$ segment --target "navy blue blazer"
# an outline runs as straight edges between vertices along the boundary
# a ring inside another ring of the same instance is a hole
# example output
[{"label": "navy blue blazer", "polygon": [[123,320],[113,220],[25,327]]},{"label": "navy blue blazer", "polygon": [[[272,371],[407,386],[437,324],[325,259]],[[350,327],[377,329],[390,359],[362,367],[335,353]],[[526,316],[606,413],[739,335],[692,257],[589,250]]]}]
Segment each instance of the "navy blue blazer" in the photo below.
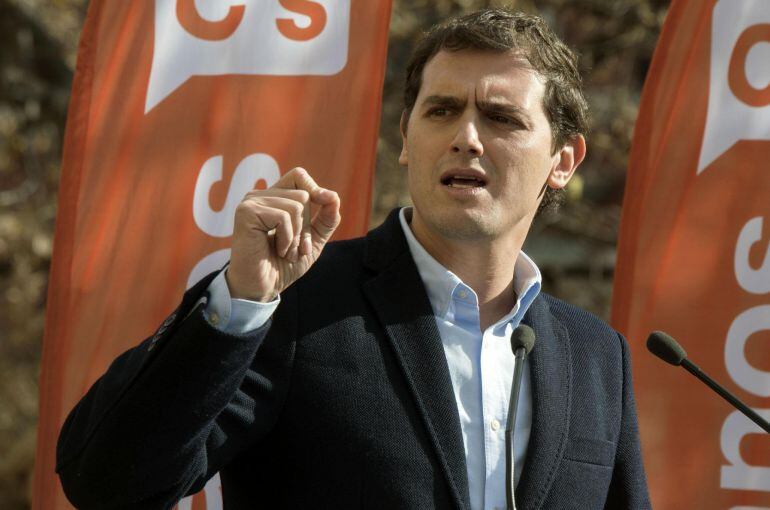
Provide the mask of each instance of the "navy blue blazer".
[{"label": "navy blue blazer", "polygon": [[[378,508],[387,509],[470,508],[463,440],[446,360],[430,304],[394,211],[383,225],[363,238],[329,244],[310,271],[282,294],[282,302],[270,322],[250,335],[224,335],[205,321],[201,301],[212,275],[186,293],[180,306],[152,337],[118,357],[69,415],[62,429],[57,450],[57,470],[69,500],[82,509],[169,508],[186,494],[200,490],[208,478],[220,471],[225,508]],[[544,294],[535,300],[523,321],[536,331],[537,343],[529,358],[533,396],[533,420],[531,437],[516,497],[519,509],[650,508],[640,450],[627,344],[619,334],[591,315]]]}]

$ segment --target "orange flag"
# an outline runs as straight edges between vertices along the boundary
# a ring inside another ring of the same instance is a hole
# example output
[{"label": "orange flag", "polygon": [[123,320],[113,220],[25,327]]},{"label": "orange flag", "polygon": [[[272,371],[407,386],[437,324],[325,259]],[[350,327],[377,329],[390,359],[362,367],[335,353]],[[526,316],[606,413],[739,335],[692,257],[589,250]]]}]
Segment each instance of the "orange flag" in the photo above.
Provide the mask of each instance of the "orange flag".
[{"label": "orange flag", "polygon": [[[69,509],[54,472],[56,438],[67,413],[116,355],[152,333],[180,299],[184,289],[228,260],[235,206],[249,189],[270,186],[285,172],[298,165],[307,168],[319,184],[341,194],[343,220],[335,237],[346,238],[364,234],[368,223],[390,13],[390,0],[183,0],[121,1],[91,0],[82,34],[65,138],[61,189],[48,301],[40,387],[40,418],[33,493],[34,509]],[[220,506],[215,478],[205,496],[181,502],[179,508],[214,509]]]},{"label": "orange flag", "polygon": [[644,342],[651,330],[663,330],[679,340],[692,360],[766,419],[770,419],[770,169],[770,3],[766,0],[673,0],[644,88],[632,149],[621,228],[613,307],[613,324],[630,339],[635,352],[635,375],[642,444],[655,509],[710,508],[770,509],[770,436],[682,369],[667,365],[644,351]]}]

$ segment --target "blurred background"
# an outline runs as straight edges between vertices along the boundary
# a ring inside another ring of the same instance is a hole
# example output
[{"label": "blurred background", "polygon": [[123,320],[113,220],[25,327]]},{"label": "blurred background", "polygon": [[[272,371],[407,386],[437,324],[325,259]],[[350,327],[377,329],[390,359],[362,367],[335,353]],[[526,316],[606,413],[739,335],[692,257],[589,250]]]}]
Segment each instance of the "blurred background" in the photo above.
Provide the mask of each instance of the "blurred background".
[{"label": "blurred background", "polygon": [[[579,52],[592,114],[592,130],[588,137],[589,155],[566,192],[566,200],[558,214],[540,217],[524,248],[537,261],[544,275],[544,290],[608,319],[616,246],[629,149],[642,86],[669,3],[665,0],[527,0],[500,2],[476,0],[394,0],[371,220],[371,226],[379,224],[391,208],[410,203],[403,170],[397,163],[400,141],[398,123],[402,107],[403,72],[412,44],[423,29],[445,17],[487,6],[506,5],[542,15],[565,41]],[[0,0],[0,508],[7,510],[29,509],[32,465],[34,460],[38,399],[37,391],[47,283],[55,223],[62,143],[71,83],[76,63],[78,37],[88,5],[87,0]]]}]

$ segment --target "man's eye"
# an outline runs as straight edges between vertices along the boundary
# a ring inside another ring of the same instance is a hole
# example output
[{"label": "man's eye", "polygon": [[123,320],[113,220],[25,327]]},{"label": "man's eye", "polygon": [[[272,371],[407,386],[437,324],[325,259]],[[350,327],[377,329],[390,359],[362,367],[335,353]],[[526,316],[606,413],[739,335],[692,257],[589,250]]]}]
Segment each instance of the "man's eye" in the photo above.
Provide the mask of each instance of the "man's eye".
[{"label": "man's eye", "polygon": [[448,115],[449,115],[450,111],[446,108],[433,108],[428,111],[428,116],[433,117],[444,117]]},{"label": "man's eye", "polygon": [[515,124],[516,122],[512,119],[506,116],[502,115],[491,115],[490,118],[493,121],[497,123],[508,124]]},{"label": "man's eye", "polygon": [[502,127],[510,129],[527,129],[526,125],[520,120],[518,118],[502,114],[492,114],[488,117],[490,121]]}]

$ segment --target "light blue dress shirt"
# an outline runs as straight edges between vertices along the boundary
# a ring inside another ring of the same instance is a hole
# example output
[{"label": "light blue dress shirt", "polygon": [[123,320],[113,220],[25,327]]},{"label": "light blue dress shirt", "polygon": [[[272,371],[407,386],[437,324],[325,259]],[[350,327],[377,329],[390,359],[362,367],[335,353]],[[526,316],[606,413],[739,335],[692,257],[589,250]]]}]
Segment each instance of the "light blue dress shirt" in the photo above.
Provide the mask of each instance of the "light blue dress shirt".
[{"label": "light blue dress shirt", "polygon": [[[505,432],[514,365],[514,359],[510,345],[510,336],[539,292],[541,285],[541,275],[536,265],[524,252],[520,252],[515,264],[513,287],[517,297],[515,306],[509,313],[482,332],[477,297],[473,290],[435,260],[416,240],[406,219],[406,209],[401,209],[400,220],[410,251],[426,289],[436,320],[447,361],[457,405],[464,442],[471,506],[473,510],[487,510],[504,509],[506,505]],[[205,310],[210,322],[225,332],[242,333],[263,325],[277,307],[280,300],[264,303],[230,298],[223,272],[209,286],[210,297]],[[525,360],[514,439],[514,468],[515,484],[519,481],[531,431],[532,411],[530,374]]]}]

